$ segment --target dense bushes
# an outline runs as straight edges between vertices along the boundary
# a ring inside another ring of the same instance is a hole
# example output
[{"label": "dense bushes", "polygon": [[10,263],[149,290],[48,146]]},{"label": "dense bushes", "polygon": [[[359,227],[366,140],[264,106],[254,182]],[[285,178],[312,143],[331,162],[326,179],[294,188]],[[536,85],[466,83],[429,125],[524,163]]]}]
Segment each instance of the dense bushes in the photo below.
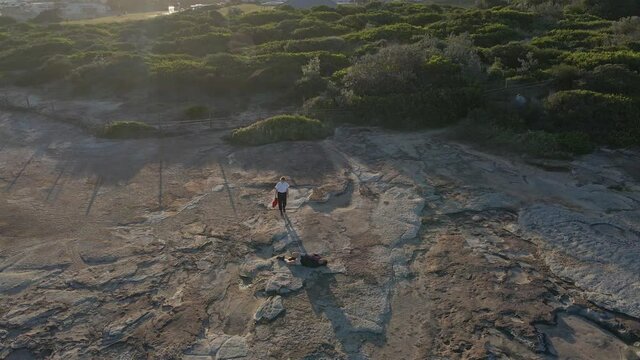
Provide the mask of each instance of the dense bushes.
[{"label": "dense bushes", "polygon": [[640,75],[638,72],[629,70],[626,66],[618,64],[609,64],[596,67],[594,70],[586,73],[583,78],[581,87],[598,92],[616,94],[637,96],[640,92]]},{"label": "dense bushes", "polygon": [[640,52],[637,52],[629,50],[620,50],[616,51],[598,51],[578,52],[568,53],[565,57],[565,61],[570,64],[573,64],[584,69],[592,69],[600,65],[613,64],[620,64],[625,65],[631,69],[636,71],[640,70]]},{"label": "dense bushes", "polygon": [[[635,16],[634,0],[620,0],[619,6],[603,0],[557,1],[537,0],[483,1],[485,8],[460,8],[404,2],[372,2],[362,6],[321,7],[300,11],[284,5],[272,10],[224,16],[213,7],[130,23],[91,25],[17,23],[0,17],[0,66],[3,83],[30,86],[50,83],[70,85],[78,92],[114,96],[134,91],[189,100],[196,96],[249,96],[266,94],[275,105],[305,106],[317,118],[399,128],[414,128],[447,125],[481,110],[491,114],[487,122],[496,142],[507,144],[506,137],[521,144],[513,149],[542,155],[587,152],[593,142],[621,145],[638,143],[636,113],[640,100],[640,19]],[[501,113],[504,104],[511,104],[518,91],[526,97],[527,105]],[[203,115],[194,109],[184,114],[185,118],[197,118]]]},{"label": "dense bushes", "polygon": [[219,33],[207,33],[209,34],[197,35],[188,37],[184,37],[174,41],[157,43],[152,50],[158,53],[174,53],[187,54],[197,56],[202,56],[213,53],[220,52],[227,50],[227,46],[230,36],[229,34]]},{"label": "dense bushes", "polygon": [[589,135],[593,141],[600,143],[608,143],[623,146],[630,145],[638,142],[640,138],[640,114],[637,104],[627,97],[619,95],[604,94],[585,90],[571,90],[556,93],[547,98],[544,106],[549,113],[549,122],[547,126],[551,129],[558,131],[578,131]]},{"label": "dense bushes", "polygon": [[352,33],[345,36],[345,39],[349,41],[355,41],[368,42],[385,39],[386,40],[402,42],[408,42],[413,37],[417,35],[422,35],[426,34],[426,30],[424,28],[404,23],[388,25],[366,29],[356,33]]},{"label": "dense bushes", "polygon": [[348,121],[363,125],[375,125],[398,129],[418,129],[428,127],[440,127],[452,124],[464,117],[469,109],[479,105],[479,94],[476,88],[450,88],[446,89],[428,90],[406,94],[388,94],[384,96],[367,95],[349,97],[342,110],[349,113]]},{"label": "dense bushes", "polygon": [[331,128],[319,121],[302,116],[294,115],[281,115],[259,121],[247,127],[237,129],[233,131],[230,137],[230,141],[235,144],[244,145],[260,145],[282,141],[313,140],[321,139],[329,136],[332,132]]},{"label": "dense bushes", "polygon": [[585,6],[596,14],[609,19],[617,19],[621,17],[640,13],[640,3],[636,0],[618,0],[614,1],[606,0],[582,0]]},{"label": "dense bushes", "polygon": [[285,42],[282,50],[288,52],[306,52],[319,51],[342,52],[347,48],[347,43],[343,38],[337,37],[326,37],[322,38],[318,38],[298,40],[292,40]]},{"label": "dense bushes", "polygon": [[33,71],[29,71],[23,74],[18,80],[18,85],[37,85],[64,78],[70,74],[74,67],[71,61],[68,57],[61,55],[56,55],[46,60],[42,66]]},{"label": "dense bushes", "polygon": [[[473,112],[453,130],[453,135],[457,138],[495,148],[504,149],[537,157],[550,158],[561,158],[588,153],[592,151],[595,146],[588,135],[580,132],[553,133],[541,130],[528,130],[523,126],[523,122],[518,112],[503,109],[499,110],[495,109],[480,109]],[[500,117],[500,121],[495,120]]]},{"label": "dense bushes", "polygon": [[489,47],[500,44],[506,43],[513,40],[517,40],[521,38],[521,36],[519,32],[508,26],[503,24],[488,24],[488,25],[481,27],[473,36],[474,43],[482,47]]},{"label": "dense bushes", "polygon": [[340,35],[349,32],[347,28],[342,26],[329,24],[320,22],[315,22],[317,23],[305,24],[306,26],[295,29],[291,34],[294,39],[301,39],[318,37]]},{"label": "dense bushes", "polygon": [[351,113],[351,121],[397,128],[415,128],[441,126],[450,124],[465,116],[467,111],[479,103],[479,91],[470,85],[463,74],[464,60],[457,58],[458,52],[442,50],[435,44],[431,44],[427,41],[413,45],[397,45],[382,48],[379,52],[361,57],[353,66],[347,69],[342,79],[346,91],[342,96],[342,109]]},{"label": "dense bushes", "polygon": [[375,54],[362,56],[354,65],[348,69],[344,79],[345,87],[359,95],[380,95],[398,93],[402,94],[416,90],[419,82],[417,74],[425,59],[418,48],[409,46],[396,46],[398,45],[383,48]]},{"label": "dense bushes", "polygon": [[559,49],[568,50],[584,48],[590,48],[599,46],[603,44],[607,38],[607,35],[593,30],[563,30],[554,30],[548,33],[548,35],[536,38],[532,41],[532,45],[539,47],[555,48]]},{"label": "dense bushes", "polygon": [[0,53],[0,67],[4,69],[13,70],[18,70],[27,69],[40,66],[49,56],[67,54],[71,52],[73,48],[73,44],[69,39],[63,38],[53,37],[5,50]]},{"label": "dense bushes", "polygon": [[72,72],[70,78],[72,84],[78,89],[84,91],[95,89],[102,89],[118,93],[126,92],[138,86],[147,80],[148,72],[146,63],[142,57],[125,54],[118,54],[107,59],[101,59],[79,67]]},{"label": "dense bushes", "polygon": [[240,23],[244,23],[256,26],[277,22],[289,19],[297,19],[302,17],[301,15],[294,12],[283,10],[274,10],[272,11],[267,11],[255,12],[242,15],[236,20]]},{"label": "dense bushes", "polygon": [[178,89],[183,90],[187,88],[200,88],[202,85],[207,74],[207,68],[201,61],[184,58],[170,59],[159,58],[150,65],[150,75],[155,85],[160,89]]}]

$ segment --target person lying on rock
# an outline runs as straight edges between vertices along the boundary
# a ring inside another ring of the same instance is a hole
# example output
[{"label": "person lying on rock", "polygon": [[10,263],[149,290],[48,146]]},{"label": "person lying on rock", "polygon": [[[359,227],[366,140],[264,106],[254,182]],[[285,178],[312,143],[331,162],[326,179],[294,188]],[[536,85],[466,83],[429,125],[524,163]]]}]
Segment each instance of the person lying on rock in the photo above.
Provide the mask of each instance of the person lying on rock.
[{"label": "person lying on rock", "polygon": [[283,175],[275,186],[276,197],[278,201],[279,211],[282,216],[286,210],[288,190],[290,185],[286,181],[285,177]]},{"label": "person lying on rock", "polygon": [[327,265],[328,261],[324,259],[318,254],[302,254],[295,252],[290,256],[278,256],[277,259],[284,261],[288,265],[302,265],[302,266],[314,268]]}]

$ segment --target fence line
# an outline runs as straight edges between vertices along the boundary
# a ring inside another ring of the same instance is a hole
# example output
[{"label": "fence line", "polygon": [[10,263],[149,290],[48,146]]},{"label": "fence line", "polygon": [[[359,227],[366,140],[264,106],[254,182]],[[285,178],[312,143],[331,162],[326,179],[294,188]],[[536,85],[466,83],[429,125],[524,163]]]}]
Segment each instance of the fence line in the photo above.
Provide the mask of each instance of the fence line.
[{"label": "fence line", "polygon": [[[191,126],[206,125],[205,127],[211,130],[226,130],[241,126],[245,126],[256,121],[267,117],[289,113],[304,113],[304,110],[291,108],[283,111],[266,111],[254,113],[248,118],[242,119],[237,116],[224,116],[214,117],[211,113],[207,118],[183,120],[151,121],[143,121],[147,124],[155,127],[160,130],[167,128],[183,128]],[[114,122],[112,121],[105,122],[101,125],[84,121],[87,119],[73,118],[66,118],[56,114],[56,106],[54,101],[44,103],[34,104],[31,100],[31,94],[10,96],[3,92],[0,96],[0,107],[23,111],[32,111],[43,116],[47,116],[60,121],[71,122],[84,128],[93,129],[106,126]],[[485,89],[481,92],[486,95],[491,95],[514,90],[521,90],[546,85],[552,82],[552,80],[546,80],[542,81],[525,83],[510,87],[506,86],[502,88]],[[327,108],[323,109],[313,109],[309,111],[312,113],[341,114],[355,113],[355,110],[335,108]],[[21,100],[16,103],[13,99],[22,97],[24,95],[24,105],[20,105]]]}]

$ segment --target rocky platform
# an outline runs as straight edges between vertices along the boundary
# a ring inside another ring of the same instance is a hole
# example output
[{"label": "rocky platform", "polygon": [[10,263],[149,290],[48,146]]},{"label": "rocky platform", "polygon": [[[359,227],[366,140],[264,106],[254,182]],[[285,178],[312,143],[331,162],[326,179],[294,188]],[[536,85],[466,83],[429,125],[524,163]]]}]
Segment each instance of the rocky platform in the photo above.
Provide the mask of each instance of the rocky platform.
[{"label": "rocky platform", "polygon": [[[208,359],[537,359],[560,358],[601,359],[639,359],[640,351],[640,156],[634,152],[602,151],[573,161],[557,164],[495,156],[447,141],[440,133],[392,133],[374,129],[339,129],[334,137],[322,142],[282,143],[253,148],[233,148],[222,142],[220,133],[125,141],[96,140],[71,127],[31,115],[4,113],[0,120],[0,359],[149,358]],[[288,267],[274,257],[295,251],[320,253],[331,261],[326,269]],[[274,180],[281,175],[289,176],[292,189],[286,218],[269,208]]]}]

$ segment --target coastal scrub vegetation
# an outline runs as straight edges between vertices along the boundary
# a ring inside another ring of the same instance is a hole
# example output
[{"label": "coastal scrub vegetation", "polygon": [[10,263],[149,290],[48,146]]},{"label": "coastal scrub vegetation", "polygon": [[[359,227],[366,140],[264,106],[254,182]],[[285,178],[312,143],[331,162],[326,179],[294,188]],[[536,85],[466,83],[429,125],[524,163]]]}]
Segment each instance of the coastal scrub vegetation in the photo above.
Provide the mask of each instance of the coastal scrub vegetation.
[{"label": "coastal scrub vegetation", "polygon": [[156,133],[156,129],[152,126],[142,122],[134,121],[116,121],[106,125],[99,134],[101,137],[113,139],[122,139],[141,138],[151,136]]},{"label": "coastal scrub vegetation", "polygon": [[298,115],[278,115],[257,122],[246,127],[235,129],[231,134],[229,139],[232,143],[240,145],[260,145],[277,142],[296,140],[316,140],[325,138],[332,133],[332,129],[318,120]]},{"label": "coastal scrub vegetation", "polygon": [[[640,144],[640,27],[639,8],[637,0],[606,1],[482,0],[476,8],[404,2],[372,2],[357,6],[320,7],[302,11],[285,6],[254,12],[231,11],[223,14],[214,6],[134,22],[89,24],[18,22],[0,16],[0,83],[7,86],[49,86],[92,97],[120,95],[142,90],[167,101],[190,93],[214,97],[276,95],[279,104],[296,107],[303,113],[324,123],[349,123],[408,130],[453,125],[491,129],[487,141],[501,142],[506,136],[533,149],[552,149],[551,153],[586,153],[598,145],[627,146]],[[527,149],[522,151],[544,156],[549,154]],[[195,109],[185,117],[196,118]],[[298,118],[290,123],[308,123]]]}]

